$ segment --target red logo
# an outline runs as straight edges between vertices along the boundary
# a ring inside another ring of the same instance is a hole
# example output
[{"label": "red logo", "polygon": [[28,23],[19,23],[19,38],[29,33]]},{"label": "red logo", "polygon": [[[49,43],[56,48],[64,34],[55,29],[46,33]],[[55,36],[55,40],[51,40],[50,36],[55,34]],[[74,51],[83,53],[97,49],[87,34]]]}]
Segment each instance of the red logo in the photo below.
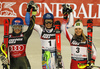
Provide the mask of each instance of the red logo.
[{"label": "red logo", "polygon": [[83,57],[87,57],[87,55],[83,55]]},{"label": "red logo", "polygon": [[46,66],[42,66],[43,69],[46,69]]},{"label": "red logo", "polygon": [[10,51],[22,51],[26,48],[22,45],[13,45],[9,46]]},{"label": "red logo", "polygon": [[70,55],[73,56],[73,54]]},{"label": "red logo", "polygon": [[16,23],[20,23],[22,21],[16,20],[15,21]]}]

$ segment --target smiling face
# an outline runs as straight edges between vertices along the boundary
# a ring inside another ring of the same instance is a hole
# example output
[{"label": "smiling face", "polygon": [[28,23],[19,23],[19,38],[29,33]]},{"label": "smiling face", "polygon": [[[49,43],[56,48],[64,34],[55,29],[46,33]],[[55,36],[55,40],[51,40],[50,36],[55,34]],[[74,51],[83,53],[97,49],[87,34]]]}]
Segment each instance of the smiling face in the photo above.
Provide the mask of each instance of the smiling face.
[{"label": "smiling face", "polygon": [[49,29],[51,28],[53,24],[53,20],[51,19],[46,19],[45,22],[45,26],[48,30]]},{"label": "smiling face", "polygon": [[79,36],[82,34],[83,30],[80,28],[75,28],[75,33],[78,37]]},{"label": "smiling face", "polygon": [[20,25],[15,25],[14,24],[13,29],[16,34],[19,34],[22,30],[22,26]]}]

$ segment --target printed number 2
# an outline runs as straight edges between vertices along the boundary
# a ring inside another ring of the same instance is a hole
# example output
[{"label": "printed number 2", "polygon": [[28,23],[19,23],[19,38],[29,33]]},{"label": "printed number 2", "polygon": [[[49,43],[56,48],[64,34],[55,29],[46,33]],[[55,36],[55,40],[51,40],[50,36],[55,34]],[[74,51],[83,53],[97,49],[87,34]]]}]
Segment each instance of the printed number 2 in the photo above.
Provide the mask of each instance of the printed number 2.
[{"label": "printed number 2", "polygon": [[80,52],[80,48],[79,47],[75,48],[77,49],[76,53],[79,53]]},{"label": "printed number 2", "polygon": [[50,47],[51,45],[51,41],[49,41]]}]

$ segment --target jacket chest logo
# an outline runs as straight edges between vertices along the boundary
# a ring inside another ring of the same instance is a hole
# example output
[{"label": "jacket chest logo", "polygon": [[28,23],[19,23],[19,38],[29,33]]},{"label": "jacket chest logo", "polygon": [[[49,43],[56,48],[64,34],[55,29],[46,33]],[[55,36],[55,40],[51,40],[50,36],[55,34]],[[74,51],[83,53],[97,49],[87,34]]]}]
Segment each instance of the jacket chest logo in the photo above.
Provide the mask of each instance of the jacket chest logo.
[{"label": "jacket chest logo", "polygon": [[15,43],[18,42],[23,41],[23,38],[16,38],[14,39],[9,39],[9,44]]},{"label": "jacket chest logo", "polygon": [[79,45],[81,43],[76,42],[78,41],[73,40],[72,43],[74,45]]},{"label": "jacket chest logo", "polygon": [[55,37],[55,34],[44,34],[43,33],[42,38],[48,38]]},{"label": "jacket chest logo", "polygon": [[25,45],[12,45],[10,46],[9,47],[10,51],[23,51],[25,47],[23,46]]}]

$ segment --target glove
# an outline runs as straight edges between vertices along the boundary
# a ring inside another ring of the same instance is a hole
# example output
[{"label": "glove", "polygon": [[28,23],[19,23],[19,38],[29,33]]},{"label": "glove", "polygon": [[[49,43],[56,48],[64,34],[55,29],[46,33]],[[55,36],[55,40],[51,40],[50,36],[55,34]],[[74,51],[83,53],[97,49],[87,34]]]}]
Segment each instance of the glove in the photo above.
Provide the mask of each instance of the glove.
[{"label": "glove", "polygon": [[93,68],[95,60],[93,59],[92,59],[86,63],[90,66],[87,66],[88,69],[89,69]]},{"label": "glove", "polygon": [[27,12],[30,12],[31,8],[32,8],[31,3],[33,1],[30,1],[27,5]]},{"label": "glove", "polygon": [[57,56],[58,62],[58,68],[62,68],[63,66],[62,67],[62,62],[61,59],[62,61],[62,56],[60,55]]},{"label": "glove", "polygon": [[6,55],[4,56],[5,53],[1,50],[4,49],[6,50],[6,45],[4,44],[2,44],[0,48],[0,51],[3,53],[0,53],[0,58],[3,64],[7,65],[9,62],[7,58],[6,59]]},{"label": "glove", "polygon": [[67,4],[63,4],[62,7],[63,5],[63,14],[66,15],[64,14],[69,14],[73,11],[72,10],[71,6]]},{"label": "glove", "polygon": [[67,20],[68,16],[68,13],[69,15],[72,11],[72,10],[71,6],[67,4],[63,4],[62,7],[63,5],[63,13],[64,17],[63,18]]},{"label": "glove", "polygon": [[38,7],[37,4],[34,3],[34,1],[30,1],[27,5],[27,12],[31,12],[30,11],[32,7],[32,15],[36,15]]},{"label": "glove", "polygon": [[7,58],[2,54],[0,54],[0,58],[3,64],[7,65],[9,62]]},{"label": "glove", "polygon": [[36,15],[37,14],[37,10],[38,8],[37,4],[33,3],[35,4],[31,6],[33,7],[32,11],[32,15]]}]

